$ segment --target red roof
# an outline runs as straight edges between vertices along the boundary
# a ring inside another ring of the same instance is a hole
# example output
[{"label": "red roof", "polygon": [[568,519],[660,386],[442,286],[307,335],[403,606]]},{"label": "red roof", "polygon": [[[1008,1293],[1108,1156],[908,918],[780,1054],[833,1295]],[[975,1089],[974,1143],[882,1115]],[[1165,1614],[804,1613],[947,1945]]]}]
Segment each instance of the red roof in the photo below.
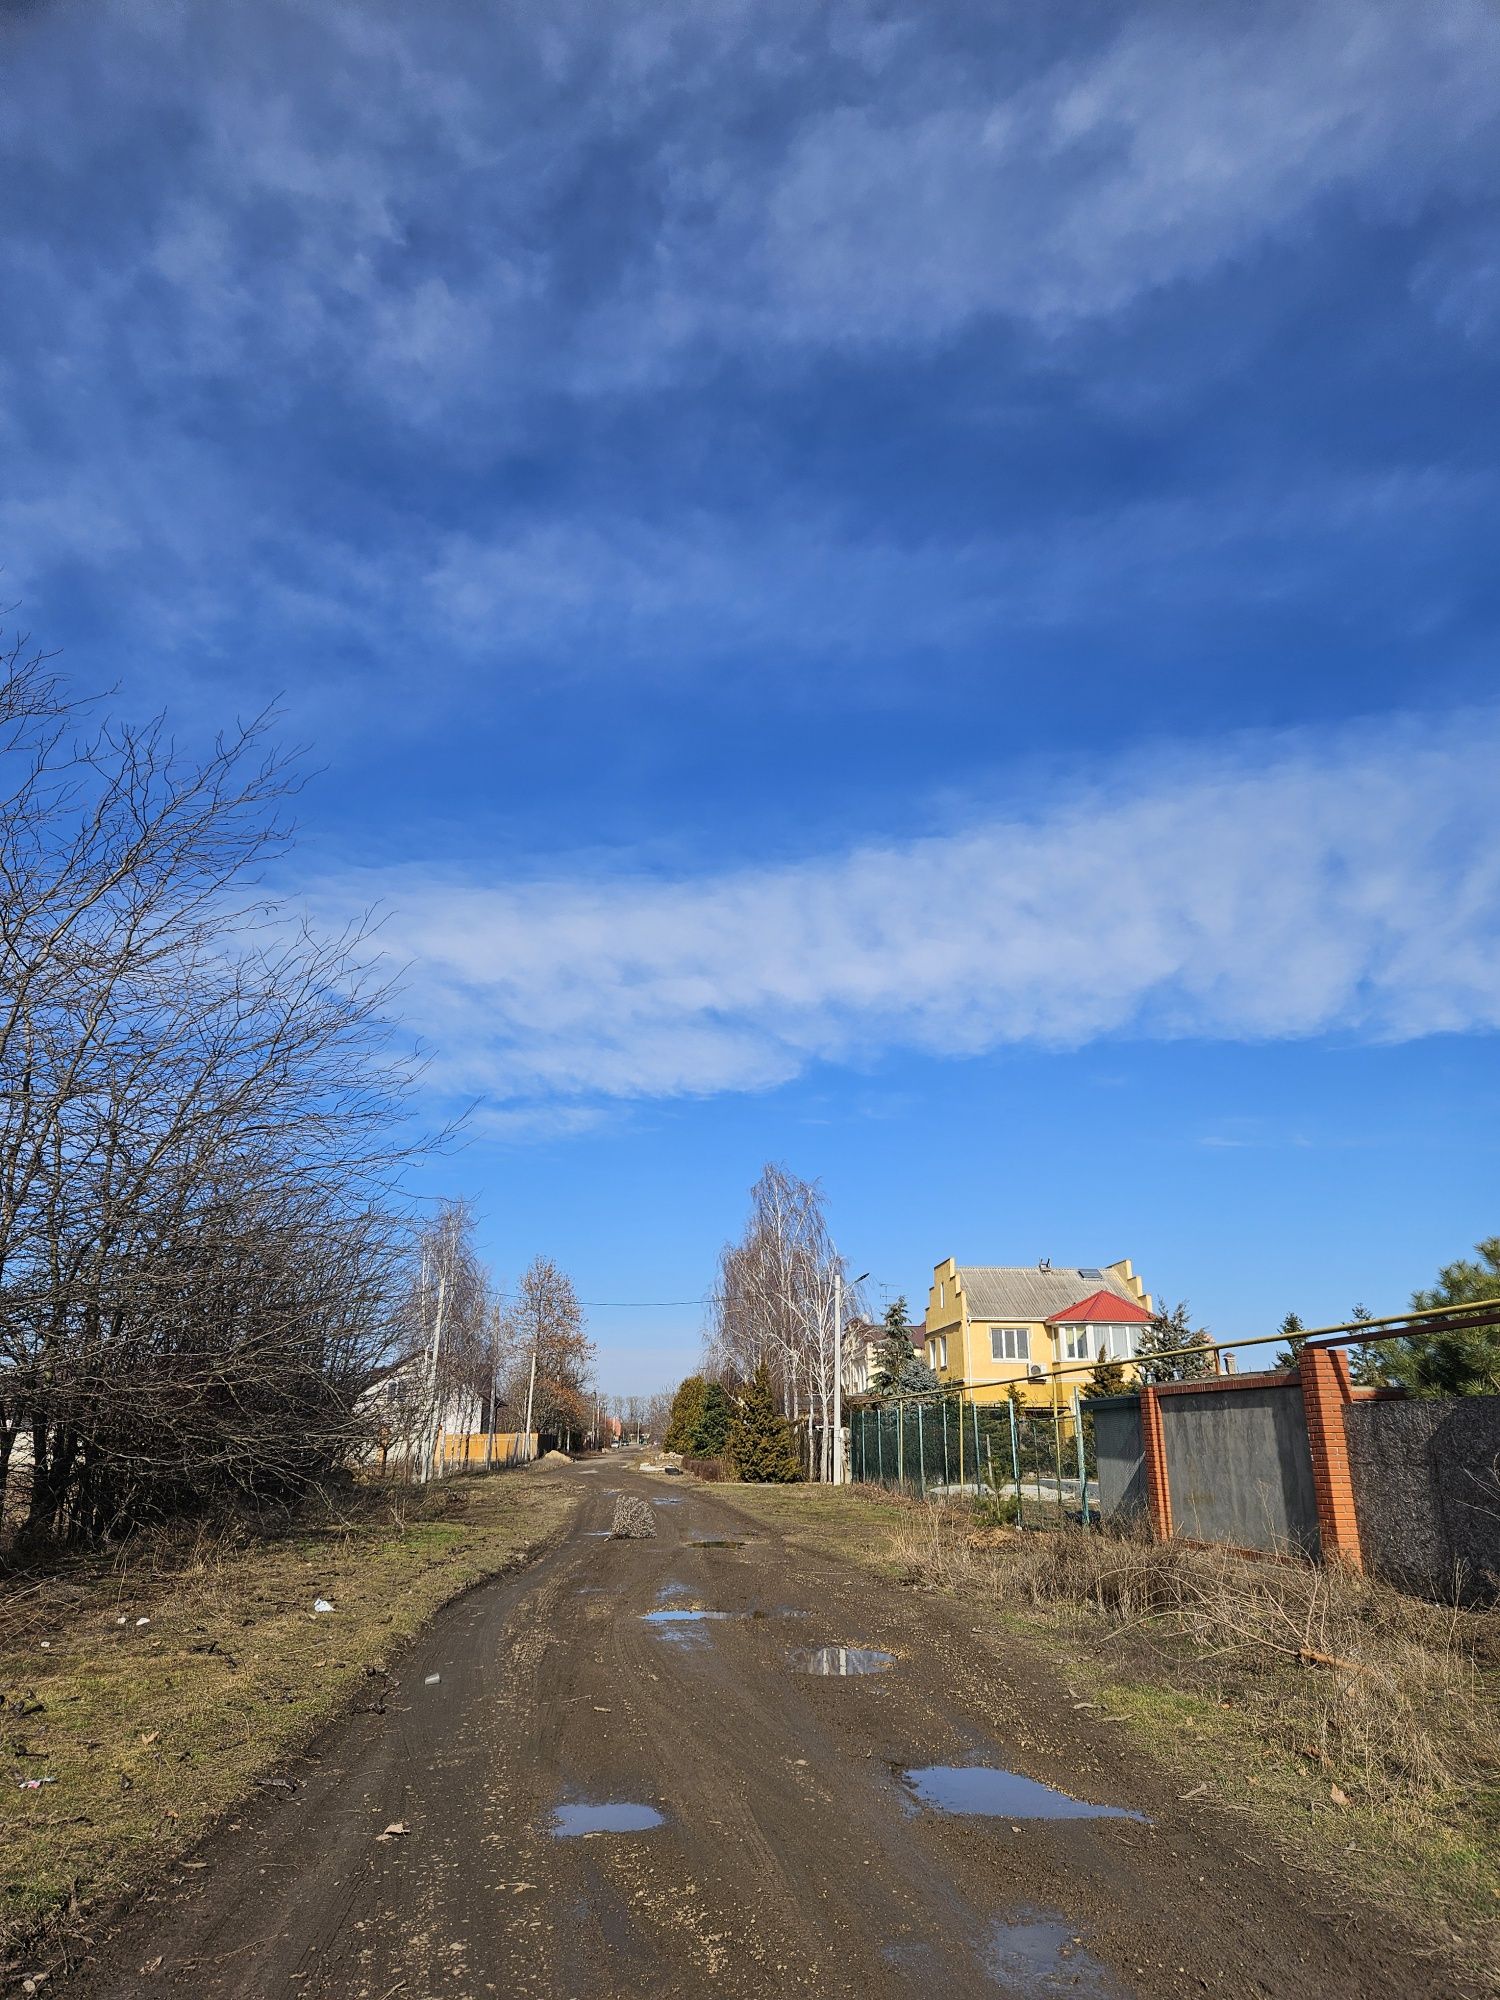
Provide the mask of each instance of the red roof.
[{"label": "red roof", "polygon": [[1047,1324],[1080,1323],[1095,1323],[1114,1324],[1149,1321],[1153,1315],[1137,1302],[1108,1290],[1101,1289],[1063,1311],[1049,1317]]}]

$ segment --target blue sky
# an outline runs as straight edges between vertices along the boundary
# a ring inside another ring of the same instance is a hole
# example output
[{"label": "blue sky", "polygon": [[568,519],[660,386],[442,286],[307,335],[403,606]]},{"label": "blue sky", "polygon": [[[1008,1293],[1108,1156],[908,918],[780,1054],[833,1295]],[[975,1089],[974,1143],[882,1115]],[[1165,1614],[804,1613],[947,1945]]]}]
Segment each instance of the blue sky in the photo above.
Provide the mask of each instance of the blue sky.
[{"label": "blue sky", "polygon": [[[0,565],[22,621],[79,675],[202,732],[277,695],[320,766],[288,892],[330,919],[377,900],[442,1102],[479,1101],[467,1146],[432,1181],[474,1194],[502,1278],[542,1248],[569,1264],[589,1299],[694,1299],[768,1156],[825,1181],[834,1231],[859,1266],[918,1299],[935,1260],[1096,1262],[1122,1255],[1226,1335],[1401,1304],[1440,1262],[1500,1225],[1497,418],[1500,407],[1500,18],[1488,4],[950,5],[503,6],[37,0],[3,14]],[[607,1385],[642,1389],[677,1375],[696,1349],[696,1308],[597,1312]]]}]

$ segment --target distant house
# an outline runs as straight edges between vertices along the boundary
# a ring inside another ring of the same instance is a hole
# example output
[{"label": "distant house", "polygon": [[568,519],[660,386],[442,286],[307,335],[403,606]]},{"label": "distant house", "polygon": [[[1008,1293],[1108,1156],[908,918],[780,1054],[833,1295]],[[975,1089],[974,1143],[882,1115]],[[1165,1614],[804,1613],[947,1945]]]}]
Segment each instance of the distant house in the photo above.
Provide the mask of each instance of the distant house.
[{"label": "distant house", "polygon": [[[1127,1363],[1136,1355],[1141,1332],[1152,1316],[1152,1300],[1127,1258],[1105,1267],[1053,1267],[1049,1264],[1014,1267],[960,1266],[951,1258],[935,1267],[925,1326],[926,1359],[944,1383],[963,1382],[978,1402],[999,1401],[1017,1385],[1028,1400],[1051,1400],[1055,1379],[1064,1398],[1087,1379],[1083,1366],[1107,1357]],[[1071,1364],[1069,1373],[1053,1376],[1056,1364]]]},{"label": "distant house", "polygon": [[434,1412],[429,1358],[420,1352],[378,1369],[358,1399],[357,1407],[371,1424],[373,1436],[371,1455],[383,1473],[401,1467],[409,1473],[418,1467],[429,1448],[444,1452],[446,1438],[488,1431],[488,1400],[461,1383],[445,1382],[440,1389],[441,1408]]},{"label": "distant house", "polygon": [[[856,1319],[849,1322],[846,1332],[843,1391],[847,1396],[870,1394],[874,1377],[879,1367],[879,1352],[890,1332],[884,1322],[870,1322]],[[905,1331],[917,1358],[925,1358],[925,1327],[907,1324]]]}]

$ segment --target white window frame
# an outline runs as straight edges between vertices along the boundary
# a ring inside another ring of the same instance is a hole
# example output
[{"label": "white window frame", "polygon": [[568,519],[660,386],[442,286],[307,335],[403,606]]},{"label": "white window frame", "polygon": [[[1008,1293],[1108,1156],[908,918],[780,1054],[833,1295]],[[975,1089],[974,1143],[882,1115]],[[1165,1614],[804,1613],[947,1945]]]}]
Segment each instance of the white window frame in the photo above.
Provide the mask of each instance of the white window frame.
[{"label": "white window frame", "polygon": [[1100,1335],[1099,1358],[1128,1361],[1136,1357],[1136,1336],[1138,1329],[1134,1324],[1125,1322],[1111,1322],[1096,1329]]},{"label": "white window frame", "polygon": [[990,1327],[991,1361],[996,1364],[1011,1363],[1030,1363],[1030,1327],[994,1325]]}]

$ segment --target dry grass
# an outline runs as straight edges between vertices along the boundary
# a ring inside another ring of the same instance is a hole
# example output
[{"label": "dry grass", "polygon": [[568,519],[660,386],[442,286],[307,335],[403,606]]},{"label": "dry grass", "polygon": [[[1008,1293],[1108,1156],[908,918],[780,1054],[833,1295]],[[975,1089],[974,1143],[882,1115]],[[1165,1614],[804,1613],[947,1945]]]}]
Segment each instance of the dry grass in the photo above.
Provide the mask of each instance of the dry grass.
[{"label": "dry grass", "polygon": [[[137,1544],[113,1562],[78,1563],[52,1575],[16,1579],[0,1605],[0,1705],[9,1751],[0,1832],[0,1946],[11,1956],[47,1928],[150,1882],[279,1760],[302,1747],[450,1596],[513,1563],[554,1531],[577,1500],[543,1473],[455,1478],[428,1493],[360,1491],[320,1518],[290,1526],[273,1538],[207,1531]],[[318,1596],[333,1602],[332,1614],[312,1611]],[[22,1790],[29,1777],[52,1781]]]},{"label": "dry grass", "polygon": [[924,1588],[990,1607],[998,1625],[1043,1649],[1065,1673],[1081,1710],[1128,1723],[1143,1745],[1217,1806],[1250,1816],[1299,1859],[1354,1878],[1475,1968],[1500,1957],[1500,1615],[1425,1602],[1337,1568],[1081,1531],[977,1533],[972,1507],[862,1489],[797,1488],[781,1493],[735,1488],[734,1500],[812,1546]]},{"label": "dry grass", "polygon": [[1154,1651],[1165,1670],[1190,1679],[1193,1690],[1243,1702],[1254,1697],[1258,1720],[1315,1765],[1332,1770],[1370,1802],[1389,1807],[1497,1779],[1494,1668],[1500,1661],[1500,1618],[1414,1599],[1348,1571],[1299,1559],[1256,1561],[1227,1550],[1065,1529],[1044,1534],[1016,1533],[978,1548],[934,1507],[896,1531],[894,1554],[911,1580],[994,1597],[1006,1606],[1078,1614],[1079,1627],[1111,1639],[1133,1635],[1132,1659]]}]

